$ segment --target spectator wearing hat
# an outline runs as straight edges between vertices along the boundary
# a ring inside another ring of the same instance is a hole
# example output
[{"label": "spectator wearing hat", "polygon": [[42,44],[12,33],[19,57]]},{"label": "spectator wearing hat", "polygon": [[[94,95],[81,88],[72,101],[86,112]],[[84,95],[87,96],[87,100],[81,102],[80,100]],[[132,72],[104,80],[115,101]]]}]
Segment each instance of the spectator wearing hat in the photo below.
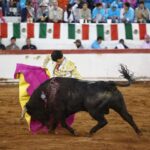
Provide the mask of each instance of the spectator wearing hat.
[{"label": "spectator wearing hat", "polygon": [[92,49],[101,49],[102,48],[101,45],[103,38],[99,36],[98,35],[97,40],[94,41],[91,46]]},{"label": "spectator wearing hat", "polygon": [[108,10],[108,19],[111,19],[113,23],[115,23],[119,21],[120,17],[120,9],[119,9],[117,4],[113,3],[112,3],[110,8]]},{"label": "spectator wearing hat", "polygon": [[49,20],[49,11],[47,3],[43,1],[39,6],[40,6],[37,11],[37,22],[48,22]]},{"label": "spectator wearing hat", "polygon": [[123,11],[121,15],[121,21],[124,23],[132,23],[134,20],[134,10],[131,6],[130,8],[130,3],[126,2],[125,4],[124,2],[124,6]]},{"label": "spectator wearing hat", "polygon": [[49,16],[50,22],[54,22],[55,23],[64,21],[63,20],[63,12],[62,8],[58,7],[58,2],[56,0],[52,2],[54,3],[53,4],[51,8],[50,9]]},{"label": "spectator wearing hat", "polygon": [[126,45],[124,40],[122,39],[120,39],[118,44],[116,45],[115,49],[128,49],[128,46]]},{"label": "spectator wearing hat", "polygon": [[150,35],[145,35],[144,43],[141,45],[141,48],[146,49],[150,49]]},{"label": "spectator wearing hat", "polygon": [[70,4],[68,4],[67,7],[66,12],[65,10],[64,15],[63,19],[64,17],[64,22],[66,23],[70,23],[74,22],[74,18],[72,9],[72,5]]},{"label": "spectator wearing hat", "polygon": [[25,44],[22,48],[22,50],[36,50],[37,48],[35,45],[31,44],[31,40],[32,39],[28,38],[26,40],[26,46]]},{"label": "spectator wearing hat", "polygon": [[0,50],[5,50],[6,49],[4,44],[2,44],[1,39],[0,37]]},{"label": "spectator wearing hat", "polygon": [[149,10],[145,7],[144,2],[145,1],[141,1],[140,0],[139,5],[136,9],[135,12],[135,16],[138,23],[144,23],[149,22],[150,18],[150,14]]},{"label": "spectator wearing hat", "polygon": [[81,40],[78,39],[74,42],[77,49],[84,49],[84,48],[82,44]]},{"label": "spectator wearing hat", "polygon": [[92,14],[92,19],[94,23],[97,22],[101,22],[102,23],[106,22],[106,17],[105,19],[106,15],[105,17],[106,13],[105,15],[105,9],[103,7],[102,3],[97,3],[95,8],[93,9]]},{"label": "spectator wearing hat", "polygon": [[91,21],[91,11],[88,7],[88,3],[84,2],[86,3],[83,3],[82,7],[79,11],[80,19],[84,19],[83,20],[88,22]]},{"label": "spectator wearing hat", "polygon": [[19,50],[19,48],[16,44],[16,38],[14,37],[12,37],[10,41],[12,42],[5,48],[8,50]]},{"label": "spectator wearing hat", "polygon": [[21,14],[21,22],[33,22],[34,18],[35,20],[34,16],[35,18],[34,7],[33,9],[32,4],[30,0],[29,2],[28,0],[27,5],[26,7],[22,9]]}]

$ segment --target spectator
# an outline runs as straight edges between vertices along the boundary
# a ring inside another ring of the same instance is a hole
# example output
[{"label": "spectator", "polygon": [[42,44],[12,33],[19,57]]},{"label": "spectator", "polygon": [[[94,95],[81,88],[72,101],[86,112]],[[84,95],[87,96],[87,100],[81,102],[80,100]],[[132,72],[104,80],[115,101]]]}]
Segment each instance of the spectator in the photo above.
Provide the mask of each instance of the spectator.
[{"label": "spectator", "polygon": [[77,49],[83,49],[84,48],[81,42],[82,41],[78,39],[74,42],[75,44]]},{"label": "spectator", "polygon": [[53,5],[50,9],[49,18],[51,23],[52,22],[57,23],[58,22],[62,22],[63,16],[63,12],[62,8],[58,7],[58,2],[55,0],[54,2],[53,0]]},{"label": "spectator", "polygon": [[116,49],[128,49],[128,47],[125,43],[123,39],[120,39],[119,42],[115,48]]},{"label": "spectator", "polygon": [[75,22],[78,23],[80,22],[80,10],[81,6],[80,5],[80,1],[78,0],[76,0],[76,2],[73,7],[72,10],[73,8],[73,13]]},{"label": "spectator", "polygon": [[91,11],[88,7],[88,3],[83,3],[82,9],[79,10],[80,19],[82,19],[87,22],[91,21]]},{"label": "spectator", "polygon": [[126,2],[130,3],[130,4],[132,8],[136,8],[137,4],[137,0],[123,0],[123,3],[127,3]]},{"label": "spectator", "polygon": [[92,49],[101,49],[101,45],[103,38],[99,36],[98,38],[97,36],[97,40],[93,42],[93,44],[91,46]]},{"label": "spectator", "polygon": [[68,0],[58,0],[58,6],[63,9],[66,9],[67,3],[68,5]]},{"label": "spectator", "polygon": [[97,3],[95,8],[93,9],[92,14],[92,19],[94,23],[97,22],[102,22],[100,23],[105,22],[106,22],[105,15],[105,10],[102,5],[102,3]]},{"label": "spectator", "polygon": [[120,11],[117,4],[113,3],[112,4],[111,6],[108,10],[108,19],[111,19],[113,23],[119,22],[118,21],[120,18]]},{"label": "spectator", "polygon": [[26,7],[22,9],[21,14],[21,22],[33,22],[35,18],[33,17],[35,17],[34,8],[32,6],[31,2],[29,1],[28,0],[27,5]]},{"label": "spectator", "polygon": [[73,5],[69,4],[68,3],[66,11],[64,13],[64,22],[66,23],[70,23],[74,22],[74,18],[72,10],[72,6]]},{"label": "spectator", "polygon": [[40,6],[37,11],[37,22],[48,22],[49,20],[49,11],[47,3],[43,2],[38,6]]},{"label": "spectator", "polygon": [[134,10],[131,6],[130,8],[130,3],[126,2],[127,3],[124,3],[123,13],[121,17],[123,19],[121,21],[124,23],[132,23],[134,20]]},{"label": "spectator", "polygon": [[3,16],[2,9],[0,7],[0,23],[6,23],[5,18]]},{"label": "spectator", "polygon": [[13,0],[9,0],[9,14],[7,15],[12,16],[16,16],[18,14],[17,11],[17,1]]},{"label": "spectator", "polygon": [[104,2],[106,6],[104,7],[109,8],[110,8],[111,4],[116,0],[102,0],[103,4]]},{"label": "spectator", "polygon": [[17,38],[13,37],[12,36],[10,45],[9,45],[5,48],[8,50],[19,50],[19,48],[16,44],[16,39]]},{"label": "spectator", "polygon": [[135,16],[138,23],[145,23],[149,21],[150,16],[149,11],[144,5],[144,1],[140,1],[139,4],[140,5],[136,8],[135,12]]},{"label": "spectator", "polygon": [[2,9],[2,13],[4,17],[5,16],[9,15],[9,0],[1,0]]},{"label": "spectator", "polygon": [[145,40],[141,47],[141,48],[146,49],[150,49],[150,35],[145,35]]},{"label": "spectator", "polygon": [[123,4],[122,0],[116,0],[112,3],[114,3],[118,5],[118,8],[123,8]]},{"label": "spectator", "polygon": [[22,48],[22,50],[36,50],[37,48],[35,45],[31,44],[31,40],[32,39],[28,38],[26,40],[26,46],[25,44]]},{"label": "spectator", "polygon": [[1,37],[0,40],[0,50],[5,50],[6,49],[4,44],[1,43]]},{"label": "spectator", "polygon": [[39,5],[38,0],[31,0],[33,9],[34,9],[34,17],[36,21],[37,15],[37,11],[39,7]]}]

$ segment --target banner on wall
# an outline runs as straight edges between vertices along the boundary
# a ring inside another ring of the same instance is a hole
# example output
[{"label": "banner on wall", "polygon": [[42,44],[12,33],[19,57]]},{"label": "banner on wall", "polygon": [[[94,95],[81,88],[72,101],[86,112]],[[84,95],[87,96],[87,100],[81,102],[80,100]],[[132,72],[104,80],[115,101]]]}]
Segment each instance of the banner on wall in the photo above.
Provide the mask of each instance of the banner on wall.
[{"label": "banner on wall", "polygon": [[101,36],[105,41],[110,40],[110,41],[114,40],[118,40],[122,38],[124,39],[131,40],[143,40],[145,35],[146,34],[150,34],[150,24],[135,24],[137,23],[129,24],[121,24],[123,23],[117,24],[83,24],[75,23],[77,24],[57,23],[0,23],[0,37],[3,38],[12,38],[10,37],[14,36],[17,38],[31,38],[52,39],[59,39],[66,40],[73,39],[90,40],[94,40],[98,37],[96,36]]}]

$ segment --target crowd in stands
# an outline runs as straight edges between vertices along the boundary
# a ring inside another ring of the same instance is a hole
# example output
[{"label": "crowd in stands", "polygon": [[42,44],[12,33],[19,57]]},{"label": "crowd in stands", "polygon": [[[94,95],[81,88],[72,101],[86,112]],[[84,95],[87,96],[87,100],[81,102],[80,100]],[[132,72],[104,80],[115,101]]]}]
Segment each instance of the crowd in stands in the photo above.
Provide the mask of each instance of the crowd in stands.
[{"label": "crowd in stands", "polygon": [[2,12],[3,16],[21,16],[21,22],[56,22],[75,23],[84,22],[101,23],[105,23],[109,21],[115,23],[121,23],[119,22],[127,23],[131,23],[135,22],[142,23],[149,23],[150,21],[150,11],[149,13],[150,5],[150,1],[148,0],[0,0],[0,7],[2,8]]},{"label": "crowd in stands", "polygon": [[[18,49],[25,50],[37,50],[37,47],[33,44],[32,43],[30,38],[27,38],[26,40],[26,44],[21,48],[18,47],[16,43],[16,38],[14,37],[13,36],[10,40],[10,44],[7,46],[5,46],[2,42],[0,38],[0,50],[20,50]],[[102,43],[103,43],[103,38],[99,36],[98,36],[96,40],[90,45],[92,46],[88,48],[91,49],[95,49],[99,50],[102,49],[106,49],[109,47],[105,46],[105,48]],[[141,45],[140,48],[145,49],[150,49],[150,35],[147,35],[146,33],[144,41]],[[120,39],[114,48],[115,49],[129,49],[129,48],[126,44],[124,40],[125,39]],[[76,49],[85,49],[83,43],[82,45],[82,41],[79,39],[78,39],[74,41],[74,43],[76,47]]]}]

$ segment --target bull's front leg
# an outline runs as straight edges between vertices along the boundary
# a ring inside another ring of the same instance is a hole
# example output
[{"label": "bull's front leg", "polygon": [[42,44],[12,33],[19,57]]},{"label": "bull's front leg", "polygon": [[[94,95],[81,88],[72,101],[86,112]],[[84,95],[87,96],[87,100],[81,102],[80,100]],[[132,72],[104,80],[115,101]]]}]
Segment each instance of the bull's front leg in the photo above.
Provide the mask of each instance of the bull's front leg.
[{"label": "bull's front leg", "polygon": [[66,120],[67,119],[62,119],[61,122],[62,127],[66,129],[72,134],[75,136],[79,135],[78,134],[73,128],[67,125]]}]

